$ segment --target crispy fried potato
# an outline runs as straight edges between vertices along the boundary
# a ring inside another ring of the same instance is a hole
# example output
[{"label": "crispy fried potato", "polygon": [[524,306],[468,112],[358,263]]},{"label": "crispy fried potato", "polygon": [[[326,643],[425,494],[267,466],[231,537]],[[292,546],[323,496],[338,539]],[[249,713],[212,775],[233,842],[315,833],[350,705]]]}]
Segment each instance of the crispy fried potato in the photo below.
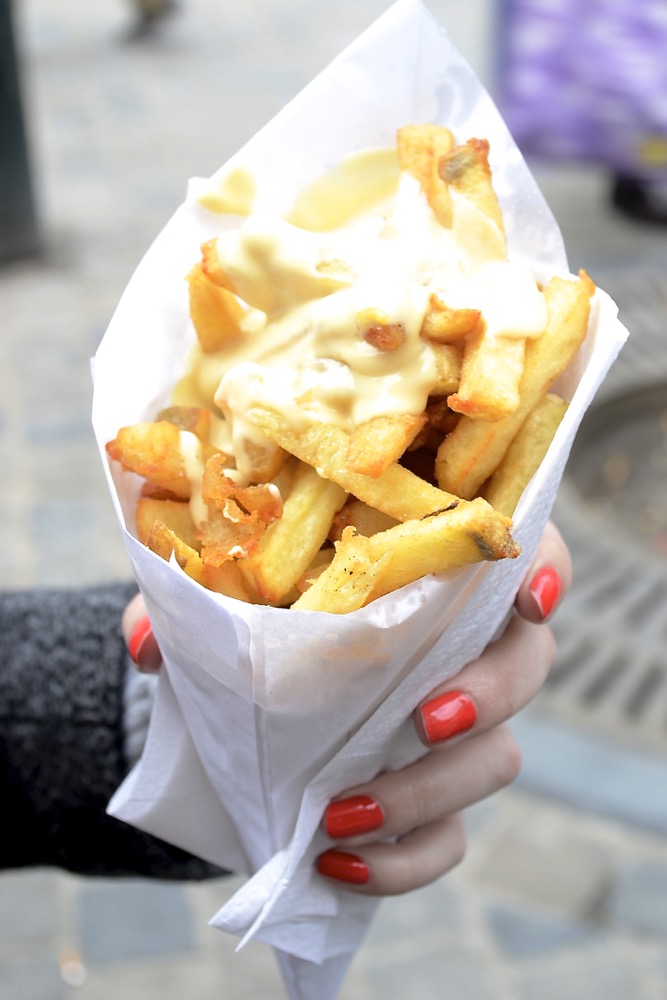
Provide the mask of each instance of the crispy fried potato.
[{"label": "crispy fried potato", "polygon": [[438,174],[443,181],[475,204],[485,215],[495,223],[501,234],[505,233],[503,217],[499,202],[492,183],[492,174],[488,159],[489,145],[487,140],[472,138],[462,145],[458,146],[440,158],[438,165]]},{"label": "crispy fried potato", "polygon": [[[428,403],[426,408],[427,426],[440,435],[438,447],[443,436],[452,432],[458,422],[460,415],[451,410],[446,399],[437,399]],[[431,439],[427,437],[426,445],[431,444]]]},{"label": "crispy fried potato", "polygon": [[353,472],[377,478],[384,474],[393,463],[397,462],[426,423],[426,415],[397,414],[392,416],[376,416],[355,427],[350,434],[350,440],[346,456],[347,467]]},{"label": "crispy fried potato", "polygon": [[205,442],[209,442],[213,419],[213,413],[204,407],[196,406],[189,406],[175,405],[164,408],[157,413],[155,421],[165,421],[173,424],[181,430],[190,432]]},{"label": "crispy fried potato", "polygon": [[451,409],[472,418],[490,421],[498,420],[515,410],[519,404],[519,386],[523,372],[526,340],[522,337],[488,336],[483,327],[468,340],[463,355],[460,382],[456,393],[449,396],[447,402]]},{"label": "crispy fried potato", "polygon": [[195,550],[199,550],[200,544],[197,535],[197,530],[192,517],[188,502],[141,497],[138,501],[136,511],[136,522],[137,536],[142,543],[146,544],[154,522],[159,521],[172,531],[188,545]]},{"label": "crispy fried potato", "polygon": [[218,255],[217,248],[217,237],[203,243],[200,248],[202,256],[201,262],[202,272],[213,284],[229,291],[235,293],[234,284],[223,268]]},{"label": "crispy fried potato", "polygon": [[567,367],[585,339],[590,311],[590,297],[596,287],[583,270],[576,280],[555,277],[550,280],[544,291],[549,316],[547,328],[541,336],[527,342],[524,370],[520,386],[520,404],[514,412],[495,422],[475,420],[462,416],[452,433],[445,438],[436,457],[436,476],[440,487],[468,499],[474,497],[502,460],[510,443],[528,415],[544,394]]},{"label": "crispy fried potato", "polygon": [[358,535],[369,536],[393,526],[399,522],[394,519],[359,500],[353,498],[346,503],[333,518],[328,536],[330,541],[337,541],[341,539],[344,529],[350,526],[354,528]]},{"label": "crispy fried potato", "polygon": [[[269,269],[247,267],[231,233],[201,245],[201,259],[187,275],[191,319],[199,340],[193,351],[193,372],[174,389],[174,403],[203,405],[167,407],[153,423],[123,428],[107,448],[110,457],[146,480],[136,511],[137,537],[165,559],[174,558],[189,576],[208,589],[251,603],[339,614],[351,612],[418,579],[482,561],[515,558],[520,550],[511,533],[511,513],[546,452],[567,405],[550,390],[585,338],[594,285],[583,271],[578,280],[552,279],[544,293],[549,323],[540,337],[533,328],[543,325],[542,301],[528,299],[518,318],[513,306],[537,290],[529,272],[520,268],[509,292],[504,222],[493,185],[487,140],[474,139],[457,146],[450,130],[435,125],[416,125],[397,130],[398,166],[416,180],[404,179],[405,194],[427,202],[441,227],[457,226],[464,280],[469,254],[497,266],[500,300],[490,272],[477,270],[466,309],[447,304],[459,301],[459,292],[419,292],[430,296],[421,322],[420,389],[429,393],[423,413],[382,415],[345,431],[333,415],[329,424],[316,420],[321,390],[303,379],[303,396],[291,402],[278,392],[272,407],[255,401],[241,412],[240,398],[219,403],[230,426],[224,429],[211,400],[226,368],[237,364],[238,353],[224,348],[267,331],[293,307],[293,279],[298,276],[298,302],[327,296],[347,286],[352,273],[334,248],[291,226],[286,260],[277,255]],[[391,353],[412,349],[412,327],[387,296],[386,312],[374,307],[350,312],[347,333],[362,358],[391,376]],[[236,458],[212,446],[230,436]],[[438,287],[439,253],[433,255],[433,289]],[[274,236],[282,240],[281,223],[275,223]],[[314,265],[302,268],[300,254]],[[428,210],[424,222],[436,225]],[[277,340],[292,328],[278,329]]]},{"label": "crispy fried potato", "polygon": [[512,517],[525,488],[539,467],[547,452],[560,423],[567,409],[568,404],[556,394],[548,393],[530,413],[509,446],[503,459],[484,488],[483,495],[493,507],[508,516]]},{"label": "crispy fried potato", "polygon": [[277,477],[289,456],[289,453],[271,441],[261,442],[247,439],[245,443],[246,469],[247,476],[252,482],[260,484],[271,482]]},{"label": "crispy fried potato", "polygon": [[182,502],[174,493],[155,484],[145,481],[142,485],[140,491],[140,497],[142,497],[159,500],[168,500]]},{"label": "crispy fried potato", "polygon": [[166,561],[170,560],[173,553],[175,559],[186,574],[204,586],[203,562],[199,553],[185,542],[170,528],[162,522],[155,520],[152,525],[145,543],[150,549]]},{"label": "crispy fried potato", "polygon": [[201,553],[205,561],[219,567],[229,559],[244,558],[255,549],[267,526],[282,515],[282,501],[278,490],[270,484],[241,487],[227,475],[223,456],[213,456],[205,465],[202,482],[202,498],[207,508],[208,515],[201,528]]},{"label": "crispy fried potato", "polygon": [[312,584],[292,606],[292,610],[303,611],[324,611],[334,614],[345,614],[363,607],[369,599],[372,592],[377,572],[380,568],[370,553],[369,540],[361,536],[352,537],[354,529],[348,528],[343,534],[342,540],[336,544],[336,551],[332,562],[315,579]]},{"label": "crispy fried potato", "polygon": [[312,586],[293,607],[298,610],[330,610],[340,588],[346,587],[351,597],[344,597],[358,607],[431,573],[439,573],[477,562],[516,557],[520,551],[510,532],[511,521],[501,518],[483,499],[479,498],[468,504],[453,504],[451,509],[419,520],[408,521],[369,537],[354,534],[351,528],[345,528],[341,541],[336,544],[336,554],[330,566],[319,575]]},{"label": "crispy fried potato", "polygon": [[454,145],[453,134],[447,129],[436,125],[426,124],[404,126],[397,131],[397,149],[400,168],[408,172],[418,180],[429,204],[440,224],[447,228],[452,228],[452,212],[449,191],[439,175],[438,165],[442,157],[451,151]]},{"label": "crispy fried potato", "polygon": [[297,582],[296,587],[299,596],[310,588],[317,578],[331,563],[335,554],[335,548],[332,546],[320,550],[311,564],[304,572]]},{"label": "crispy fried potato", "polygon": [[334,483],[319,476],[315,469],[299,462],[290,492],[283,502],[281,517],[267,527],[255,548],[242,563],[242,572],[257,593],[267,600],[274,602],[284,599],[311,564],[326,540],[332,518],[345,502],[346,492]]},{"label": "crispy fried potato", "polygon": [[443,302],[437,294],[433,293],[430,297],[428,308],[424,316],[421,329],[421,335],[427,339],[443,344],[460,342],[475,332],[480,322],[481,316],[480,310],[468,308],[450,308]]},{"label": "crispy fried potato", "polygon": [[333,425],[314,423],[300,429],[297,420],[294,425],[286,416],[255,405],[246,412],[246,419],[288,451],[316,469],[320,475],[337,483],[346,491],[399,521],[404,521],[414,517],[421,517],[449,506],[455,497],[430,485],[397,464],[393,464],[377,479],[353,472],[347,467],[346,460],[350,437],[344,430]]},{"label": "crispy fried potato", "polygon": [[213,281],[204,270],[201,262],[193,267],[187,276],[189,295],[189,306],[190,316],[199,342],[204,352],[209,353],[216,352],[232,341],[240,339],[244,334],[242,323],[246,311],[234,294],[228,289]]},{"label": "crispy fried potato", "polygon": [[404,523],[369,538],[371,558],[379,567],[369,600],[373,600],[431,573],[439,573],[481,561],[494,561],[518,556],[521,550],[510,534],[511,520],[502,517],[483,499],[477,498],[468,504],[460,503],[432,516]]},{"label": "crispy fried potato", "polygon": [[[183,432],[173,423],[166,421],[157,421],[134,424],[120,429],[116,438],[107,444],[106,449],[111,459],[120,462],[124,469],[133,472],[180,499],[189,499],[191,495],[191,481],[183,451],[183,436],[189,432]],[[196,439],[198,449],[204,459],[221,453],[212,446]]]},{"label": "crispy fried potato", "polygon": [[436,380],[430,390],[432,396],[445,397],[457,391],[460,383],[462,360],[462,350],[459,344],[443,344],[433,341],[430,345],[434,358],[436,370]]},{"label": "crispy fried potato", "polygon": [[172,554],[184,572],[194,580],[208,589],[245,602],[251,602],[251,597],[244,584],[237,565],[231,561],[220,567],[204,563],[199,553],[188,545],[171,529],[156,519],[153,524],[145,543],[150,549],[167,561],[171,559]]}]

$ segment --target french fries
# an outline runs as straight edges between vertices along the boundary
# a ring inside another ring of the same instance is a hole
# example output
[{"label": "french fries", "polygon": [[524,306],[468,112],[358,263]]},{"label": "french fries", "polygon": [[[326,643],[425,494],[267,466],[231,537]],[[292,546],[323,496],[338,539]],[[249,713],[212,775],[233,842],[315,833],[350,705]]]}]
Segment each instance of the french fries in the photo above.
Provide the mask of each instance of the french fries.
[{"label": "french fries", "polygon": [[569,364],[583,342],[587,331],[593,283],[584,271],[576,281],[555,277],[547,284],[544,293],[548,308],[549,320],[544,334],[527,345],[524,369],[519,389],[520,405],[505,418],[492,422],[462,417],[440,446],[436,460],[436,477],[440,487],[470,500],[475,495],[501,462],[511,442],[527,417],[548,389]]},{"label": "french fries", "polygon": [[[593,284],[584,271],[576,278],[553,277],[543,289],[525,267],[507,261],[503,214],[494,189],[487,141],[475,138],[458,145],[448,128],[412,124],[398,130],[397,147],[400,176],[395,212],[375,236],[383,277],[373,270],[373,245],[363,259],[333,232],[252,218],[234,233],[206,241],[186,278],[191,322],[199,349],[173,398],[203,406],[173,405],[157,413],[155,420],[122,428],[107,446],[109,458],[146,481],[136,508],[136,536],[161,558],[172,559],[199,585],[242,601],[335,614],[350,613],[425,576],[519,555],[510,520],[524,489],[543,460],[568,405],[551,390],[586,338]],[[440,248],[455,245],[458,276],[450,288],[447,268],[424,267],[421,243],[436,227],[443,233]],[[402,236],[405,226],[418,248],[414,264]]]},{"label": "french fries", "polygon": [[203,350],[208,353],[212,353],[224,347],[230,340],[234,340],[243,336],[242,321],[246,311],[231,291],[214,283],[204,271],[202,263],[198,262],[188,274],[190,316]]},{"label": "french fries", "polygon": [[512,518],[525,486],[532,478],[545,456],[557,429],[567,409],[568,404],[554,393],[547,393],[529,414],[509,446],[504,456],[483,490],[483,496],[497,510]]}]

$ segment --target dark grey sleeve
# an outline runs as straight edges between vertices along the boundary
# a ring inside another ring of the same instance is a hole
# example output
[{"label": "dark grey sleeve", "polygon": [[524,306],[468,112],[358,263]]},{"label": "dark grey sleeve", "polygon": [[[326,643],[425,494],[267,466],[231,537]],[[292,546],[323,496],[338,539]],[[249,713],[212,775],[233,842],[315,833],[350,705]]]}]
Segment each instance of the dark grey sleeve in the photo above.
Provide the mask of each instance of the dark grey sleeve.
[{"label": "dark grey sleeve", "polygon": [[0,840],[0,869],[40,865],[56,866],[82,874],[109,875],[137,875],[167,879],[200,879],[224,874],[218,869],[106,815],[106,805],[127,772],[123,733],[123,694],[127,660],[120,625],[122,611],[137,589],[132,583],[85,589],[0,592],[0,802],[4,826]]}]

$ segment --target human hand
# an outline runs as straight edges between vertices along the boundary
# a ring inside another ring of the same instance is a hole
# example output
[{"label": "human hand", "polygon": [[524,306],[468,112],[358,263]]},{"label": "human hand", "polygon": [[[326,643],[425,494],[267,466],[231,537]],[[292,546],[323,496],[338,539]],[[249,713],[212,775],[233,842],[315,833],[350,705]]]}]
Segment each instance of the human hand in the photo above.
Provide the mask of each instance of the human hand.
[{"label": "human hand", "polygon": [[[430,883],[460,862],[466,849],[462,810],[501,789],[515,779],[520,767],[520,751],[505,722],[531,701],[543,685],[555,656],[555,642],[546,623],[571,584],[571,562],[567,548],[554,524],[548,523],[532,565],[520,587],[515,604],[516,612],[503,636],[450,681],[436,688],[414,712],[415,730],[430,752],[413,764],[398,771],[379,774],[372,782],[345,791],[326,809],[322,826],[336,845],[317,858],[317,871],[344,888],[372,895],[396,895]],[[129,604],[123,616],[123,630],[129,651],[140,670],[157,671],[162,660],[140,595]]]}]

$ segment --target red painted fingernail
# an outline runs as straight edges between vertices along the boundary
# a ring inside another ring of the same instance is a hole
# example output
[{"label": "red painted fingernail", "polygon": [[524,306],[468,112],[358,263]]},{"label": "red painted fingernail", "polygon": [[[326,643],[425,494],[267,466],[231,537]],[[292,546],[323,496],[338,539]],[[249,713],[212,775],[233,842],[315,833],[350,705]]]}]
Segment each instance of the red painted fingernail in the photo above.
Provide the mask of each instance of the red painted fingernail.
[{"label": "red painted fingernail", "polygon": [[375,830],[380,827],[384,819],[384,814],[382,808],[375,800],[368,796],[359,795],[331,803],[325,813],[325,825],[328,835],[333,839],[349,837],[366,833]]},{"label": "red painted fingernail", "polygon": [[154,636],[149,618],[144,615],[136,624],[128,642],[129,655],[139,669],[148,672],[157,671],[161,665],[162,659],[160,651]]},{"label": "red painted fingernail", "polygon": [[316,867],[318,872],[325,877],[351,884],[360,885],[366,884],[370,876],[370,871],[366,863],[359,856],[332,849],[320,855],[316,861]]},{"label": "red painted fingernail", "polygon": [[429,743],[436,744],[460,734],[468,730],[474,725],[477,715],[475,705],[467,695],[459,691],[451,691],[433,699],[422,706],[420,712],[426,737]]},{"label": "red painted fingernail", "polygon": [[558,602],[562,589],[562,584],[558,573],[551,567],[546,566],[539,570],[531,582],[529,589],[538,607],[541,617],[545,620],[550,616]]}]

